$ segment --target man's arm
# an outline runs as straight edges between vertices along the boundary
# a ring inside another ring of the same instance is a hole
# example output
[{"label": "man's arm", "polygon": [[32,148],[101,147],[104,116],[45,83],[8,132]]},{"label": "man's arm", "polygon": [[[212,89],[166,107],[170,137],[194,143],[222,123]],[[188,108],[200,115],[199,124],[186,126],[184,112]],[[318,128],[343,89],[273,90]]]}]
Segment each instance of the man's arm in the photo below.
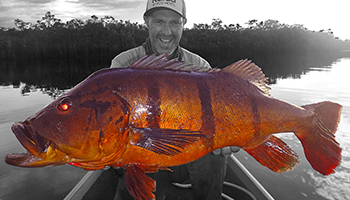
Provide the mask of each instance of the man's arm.
[{"label": "man's arm", "polygon": [[193,64],[194,67],[197,68],[210,69],[212,68],[208,62],[203,58],[198,55],[187,50],[183,48],[181,49],[183,53],[182,56],[182,61]]},{"label": "man's arm", "polygon": [[144,48],[141,46],[134,48],[127,51],[125,51],[117,55],[111,62],[111,68],[125,68],[129,66],[130,64],[146,55]]}]

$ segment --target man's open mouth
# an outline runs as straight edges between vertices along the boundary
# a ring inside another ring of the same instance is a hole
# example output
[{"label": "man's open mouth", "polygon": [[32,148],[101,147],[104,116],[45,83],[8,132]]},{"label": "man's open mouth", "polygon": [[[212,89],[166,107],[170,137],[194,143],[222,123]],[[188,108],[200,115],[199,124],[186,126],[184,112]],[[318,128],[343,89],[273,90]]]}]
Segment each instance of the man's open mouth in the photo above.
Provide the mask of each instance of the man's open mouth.
[{"label": "man's open mouth", "polygon": [[159,38],[160,41],[164,43],[169,43],[173,40],[170,38]]}]

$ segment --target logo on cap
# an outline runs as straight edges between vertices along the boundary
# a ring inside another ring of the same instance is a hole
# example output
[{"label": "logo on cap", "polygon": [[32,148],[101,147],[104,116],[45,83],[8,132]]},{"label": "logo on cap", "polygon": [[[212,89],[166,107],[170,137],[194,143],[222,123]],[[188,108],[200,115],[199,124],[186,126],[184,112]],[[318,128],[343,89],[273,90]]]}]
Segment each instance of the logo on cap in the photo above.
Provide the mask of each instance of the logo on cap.
[{"label": "logo on cap", "polygon": [[172,10],[176,12],[185,18],[186,18],[186,11],[185,4],[184,0],[148,0],[146,8],[146,11],[144,15],[148,15],[149,11],[154,9],[155,8],[167,8]]},{"label": "logo on cap", "polygon": [[152,6],[154,7],[168,5],[166,6],[171,6],[176,7],[176,0],[152,0]]}]

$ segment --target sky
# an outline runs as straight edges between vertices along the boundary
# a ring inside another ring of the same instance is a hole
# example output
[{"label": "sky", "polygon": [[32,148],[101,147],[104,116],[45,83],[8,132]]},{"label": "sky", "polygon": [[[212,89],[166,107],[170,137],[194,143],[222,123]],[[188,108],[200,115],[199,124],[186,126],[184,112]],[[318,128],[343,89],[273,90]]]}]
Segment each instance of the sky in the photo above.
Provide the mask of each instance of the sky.
[{"label": "sky", "polygon": [[[350,38],[350,19],[349,14],[350,0],[292,0],[287,0],[283,1],[277,0],[214,0],[186,0],[188,24],[185,26],[192,29],[193,23],[211,23],[213,18],[220,18],[224,24],[234,24],[238,23],[243,26],[250,20],[255,19],[259,21],[264,21],[270,19],[277,20],[281,23],[292,25],[295,24],[301,24],[310,30],[318,31],[324,29],[331,29],[336,37],[344,40]],[[128,20],[135,22],[143,23],[142,16],[145,10],[146,0],[0,0],[0,26],[9,28],[14,26],[14,19],[20,19],[26,22],[30,22],[35,23],[44,16],[48,10],[64,23],[74,18],[83,19],[89,19],[93,14],[100,18],[107,15],[112,16],[116,19]]]}]

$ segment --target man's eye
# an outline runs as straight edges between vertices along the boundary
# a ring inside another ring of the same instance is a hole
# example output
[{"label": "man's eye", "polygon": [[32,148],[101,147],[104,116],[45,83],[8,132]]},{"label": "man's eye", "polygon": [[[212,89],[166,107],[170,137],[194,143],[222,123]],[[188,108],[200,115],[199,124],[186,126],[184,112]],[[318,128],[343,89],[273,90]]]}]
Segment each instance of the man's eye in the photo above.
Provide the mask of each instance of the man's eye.
[{"label": "man's eye", "polygon": [[158,25],[162,25],[164,22],[160,20],[156,20],[155,19],[154,24]]},{"label": "man's eye", "polygon": [[171,27],[176,27],[177,28],[181,26],[182,26],[182,25],[181,21],[172,21],[170,24]]},{"label": "man's eye", "polygon": [[172,24],[175,25],[179,25],[182,24],[178,21],[173,21]]}]

